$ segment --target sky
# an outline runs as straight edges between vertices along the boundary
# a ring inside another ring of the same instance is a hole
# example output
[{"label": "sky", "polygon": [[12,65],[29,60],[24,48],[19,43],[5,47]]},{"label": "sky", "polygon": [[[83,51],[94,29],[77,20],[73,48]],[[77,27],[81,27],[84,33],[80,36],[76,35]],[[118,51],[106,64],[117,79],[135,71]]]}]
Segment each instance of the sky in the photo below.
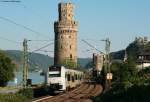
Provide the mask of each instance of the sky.
[{"label": "sky", "polygon": [[[111,42],[111,51],[117,51],[123,49],[125,49],[128,45],[130,43],[137,37],[142,37],[147,36],[150,40],[150,0],[20,0],[20,3],[16,3],[0,2],[0,49],[5,50],[22,50],[22,43],[24,38],[31,40],[47,40],[45,41],[29,41],[28,43],[29,47],[29,51],[33,51],[41,47],[53,42],[54,36],[54,22],[58,20],[58,3],[63,1],[65,2],[70,1],[75,4],[75,15],[74,20],[79,22],[78,31],[78,57],[92,57],[91,53],[96,51],[80,40],[84,39],[101,51],[105,52],[104,51],[105,43],[99,40],[109,38]],[[43,53],[53,57],[54,45],[52,44],[48,48],[42,49],[46,52],[37,52],[38,53]],[[47,53],[46,51],[51,51]]]}]

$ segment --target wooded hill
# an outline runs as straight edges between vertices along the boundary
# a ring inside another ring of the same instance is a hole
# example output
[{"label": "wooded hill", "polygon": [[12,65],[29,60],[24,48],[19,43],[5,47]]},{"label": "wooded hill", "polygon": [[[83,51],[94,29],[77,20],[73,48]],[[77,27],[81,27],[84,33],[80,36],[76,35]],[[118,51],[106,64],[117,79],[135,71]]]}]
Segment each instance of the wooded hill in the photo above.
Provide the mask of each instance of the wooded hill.
[{"label": "wooded hill", "polygon": [[[150,52],[150,42],[149,41],[146,43],[142,43],[135,41],[134,41],[128,45],[126,49],[127,56],[131,58],[135,61],[137,60],[137,57],[140,53],[145,52]],[[113,52],[111,53],[111,57],[112,59],[116,59],[123,60],[125,55],[125,49],[115,52]]]},{"label": "wooded hill", "polygon": [[[51,65],[53,65],[54,61],[52,57],[42,54],[36,53],[29,53],[29,67],[30,71],[32,71],[38,69],[45,69],[49,67]],[[23,56],[22,55],[22,51],[16,50],[7,50],[5,51],[6,55],[8,55],[10,57],[17,66],[17,70],[19,71],[22,70],[22,60]],[[92,61],[92,59],[90,58],[78,58],[78,63],[81,67],[85,68],[86,64]]]}]

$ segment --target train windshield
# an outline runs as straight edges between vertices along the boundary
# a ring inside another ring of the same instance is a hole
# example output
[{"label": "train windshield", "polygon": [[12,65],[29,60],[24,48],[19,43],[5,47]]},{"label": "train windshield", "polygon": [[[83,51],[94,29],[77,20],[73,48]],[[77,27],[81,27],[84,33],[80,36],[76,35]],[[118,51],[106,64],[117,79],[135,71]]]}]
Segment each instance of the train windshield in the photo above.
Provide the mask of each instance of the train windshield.
[{"label": "train windshield", "polygon": [[60,77],[60,74],[49,74],[49,77]]},{"label": "train windshield", "polygon": [[58,71],[53,71],[49,72],[49,77],[60,77],[60,72]]}]

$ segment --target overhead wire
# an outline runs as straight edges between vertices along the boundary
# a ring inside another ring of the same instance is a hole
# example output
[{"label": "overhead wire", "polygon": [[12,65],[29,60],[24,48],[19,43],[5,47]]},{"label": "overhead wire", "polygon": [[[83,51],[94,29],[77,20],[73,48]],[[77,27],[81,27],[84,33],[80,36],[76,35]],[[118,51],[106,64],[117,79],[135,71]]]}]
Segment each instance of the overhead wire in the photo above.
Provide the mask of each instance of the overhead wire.
[{"label": "overhead wire", "polygon": [[50,43],[37,49],[32,51],[31,53],[39,51],[42,49],[43,49],[55,43]]},{"label": "overhead wire", "polygon": [[53,40],[28,40],[31,41],[40,42],[44,42],[55,41]]},{"label": "overhead wire", "polygon": [[5,38],[0,36],[0,39],[13,43],[17,44],[21,44],[21,42],[19,42]]},{"label": "overhead wire", "polygon": [[47,36],[41,33],[30,28],[21,24],[17,23],[14,21],[4,17],[0,16],[0,19],[4,20],[10,23],[15,24],[15,25],[23,28],[34,33],[34,34],[38,34],[37,35],[46,37],[46,38],[50,36]]},{"label": "overhead wire", "polygon": [[105,53],[101,51],[94,46],[92,45],[88,42],[86,40],[82,39],[82,41],[86,43],[86,44],[92,48],[93,48],[97,51],[103,54]]}]

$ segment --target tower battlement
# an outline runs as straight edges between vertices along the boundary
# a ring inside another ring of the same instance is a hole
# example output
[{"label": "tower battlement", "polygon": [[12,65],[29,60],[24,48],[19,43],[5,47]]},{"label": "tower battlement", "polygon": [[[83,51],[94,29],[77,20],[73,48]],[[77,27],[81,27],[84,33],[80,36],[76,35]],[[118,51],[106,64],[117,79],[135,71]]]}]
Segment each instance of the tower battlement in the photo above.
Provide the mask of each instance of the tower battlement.
[{"label": "tower battlement", "polygon": [[74,17],[73,19],[74,15],[73,11],[74,9],[74,5],[71,3],[59,3],[58,6],[59,17],[59,21],[65,21],[70,22],[68,21],[73,21]]}]

